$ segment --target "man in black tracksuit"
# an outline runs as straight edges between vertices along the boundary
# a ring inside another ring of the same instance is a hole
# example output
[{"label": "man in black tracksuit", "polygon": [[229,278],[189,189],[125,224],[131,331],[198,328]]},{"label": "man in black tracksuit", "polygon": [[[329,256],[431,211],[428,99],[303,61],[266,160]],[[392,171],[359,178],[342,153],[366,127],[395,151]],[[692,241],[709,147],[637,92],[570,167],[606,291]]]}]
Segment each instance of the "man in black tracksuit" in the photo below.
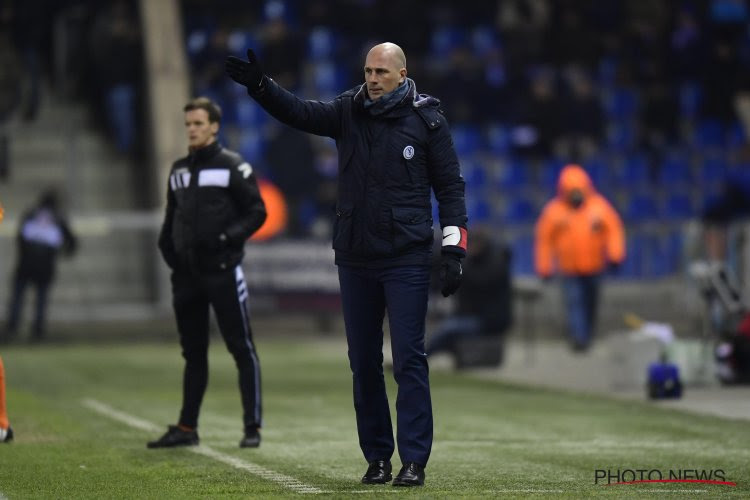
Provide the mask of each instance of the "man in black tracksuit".
[{"label": "man in black tracksuit", "polygon": [[301,100],[264,75],[252,50],[248,50],[248,61],[229,56],[225,65],[231,78],[247,87],[249,93],[270,115],[295,128],[336,139],[339,158],[338,195],[333,243],[339,275],[350,365],[353,373],[354,398],[360,446],[369,465],[363,483],[385,483],[391,480],[391,456],[394,450],[393,432],[382,367],[383,319],[388,310],[395,377],[399,389],[396,401],[398,450],[403,466],[392,484],[402,486],[422,485],[432,443],[432,414],[424,340],[429,281],[429,266],[433,236],[430,193],[432,189],[438,202],[443,238],[441,269],[444,296],[458,289],[467,241],[464,184],[448,127],[436,98],[417,93],[414,82],[407,78],[404,52],[395,44],[385,42],[370,49],[365,62],[365,83],[327,102]]},{"label": "man in black tracksuit", "polygon": [[159,238],[159,247],[165,261],[172,270],[173,303],[185,365],[183,384],[183,402],[178,424],[169,427],[167,433],[157,440],[148,443],[149,448],[198,444],[198,417],[208,378],[209,305],[213,307],[220,331],[239,371],[239,384],[243,408],[244,437],[240,442],[241,447],[259,447],[261,421],[260,370],[249,322],[247,301],[248,293],[241,266],[245,241],[265,222],[266,212],[251,166],[236,153],[223,148],[216,140],[221,116],[220,108],[208,98],[196,98],[184,107],[190,150],[188,156],[175,162],[169,175],[166,214]]}]

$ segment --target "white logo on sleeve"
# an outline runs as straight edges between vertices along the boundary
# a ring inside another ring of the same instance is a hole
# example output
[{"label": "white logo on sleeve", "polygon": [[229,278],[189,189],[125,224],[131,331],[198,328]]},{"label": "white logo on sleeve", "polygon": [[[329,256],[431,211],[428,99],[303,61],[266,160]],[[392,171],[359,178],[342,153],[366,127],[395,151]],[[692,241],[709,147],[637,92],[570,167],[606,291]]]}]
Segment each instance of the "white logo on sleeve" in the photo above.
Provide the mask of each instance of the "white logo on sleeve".
[{"label": "white logo on sleeve", "polygon": [[249,163],[245,162],[241,163],[237,168],[245,179],[249,177],[252,173],[253,171],[252,167]]},{"label": "white logo on sleeve", "polygon": [[404,148],[403,153],[403,157],[408,160],[412,158],[414,155],[415,151],[413,146],[409,145]]}]

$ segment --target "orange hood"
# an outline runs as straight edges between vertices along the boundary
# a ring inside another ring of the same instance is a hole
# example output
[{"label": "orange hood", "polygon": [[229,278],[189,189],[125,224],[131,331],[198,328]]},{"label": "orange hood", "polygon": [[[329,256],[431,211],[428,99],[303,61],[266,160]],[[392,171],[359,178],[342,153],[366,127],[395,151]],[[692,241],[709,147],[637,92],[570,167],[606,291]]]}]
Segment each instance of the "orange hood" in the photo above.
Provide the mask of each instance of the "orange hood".
[{"label": "orange hood", "polygon": [[594,192],[594,188],[589,176],[581,166],[574,164],[569,164],[564,167],[560,174],[558,182],[558,195],[564,197],[571,191],[574,189],[578,189],[582,192],[584,196],[588,196]]}]

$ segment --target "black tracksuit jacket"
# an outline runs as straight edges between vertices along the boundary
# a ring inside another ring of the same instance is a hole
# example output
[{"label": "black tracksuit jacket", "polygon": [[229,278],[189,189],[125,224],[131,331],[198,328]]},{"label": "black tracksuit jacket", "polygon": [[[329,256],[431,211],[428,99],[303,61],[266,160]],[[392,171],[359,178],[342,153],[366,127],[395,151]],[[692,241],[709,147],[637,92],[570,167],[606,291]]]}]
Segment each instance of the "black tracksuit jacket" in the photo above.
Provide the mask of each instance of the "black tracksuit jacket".
[{"label": "black tracksuit jacket", "polygon": [[237,154],[215,142],[176,161],[170,170],[166,212],[158,243],[164,259],[173,270],[193,272],[205,272],[231,270],[240,263],[244,255],[244,242],[265,222],[266,210],[250,165]]}]

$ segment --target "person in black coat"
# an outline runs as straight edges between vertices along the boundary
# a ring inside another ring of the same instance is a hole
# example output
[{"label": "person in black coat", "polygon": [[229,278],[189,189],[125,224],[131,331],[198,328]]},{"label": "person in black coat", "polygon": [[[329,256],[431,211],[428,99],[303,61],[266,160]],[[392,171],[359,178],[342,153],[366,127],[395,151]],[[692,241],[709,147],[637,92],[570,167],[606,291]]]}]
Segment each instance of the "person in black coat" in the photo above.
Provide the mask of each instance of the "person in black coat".
[{"label": "person in black coat", "polygon": [[432,444],[433,424],[424,337],[433,235],[431,190],[438,201],[440,224],[443,229],[441,259],[443,295],[450,295],[459,288],[467,240],[464,183],[448,126],[437,98],[418,93],[414,81],[407,78],[406,59],[402,49],[391,42],[374,46],[367,54],[364,66],[365,82],[327,102],[300,100],[264,74],[252,50],[248,50],[248,61],[230,56],[225,64],[230,78],[247,87],[249,95],[274,117],[288,125],[310,133],[333,138],[337,143],[339,159],[338,192],[333,242],[338,270],[350,365],[353,375],[354,399],[360,446],[369,465],[362,483],[386,483],[392,479],[390,459],[394,451],[393,431],[383,372],[383,319],[388,310],[395,379],[399,387],[396,401],[398,450],[403,466],[392,484],[400,486],[422,485]]},{"label": "person in black coat", "polygon": [[17,263],[13,278],[7,323],[4,338],[5,342],[12,340],[16,335],[21,317],[26,288],[31,284],[36,290],[36,306],[32,330],[32,340],[39,341],[44,338],[46,331],[46,312],[50,289],[55,277],[57,259],[60,253],[71,255],[75,253],[77,246],[77,241],[59,207],[58,196],[55,190],[48,190],[42,194],[37,204],[22,217],[17,235]]},{"label": "person in black coat", "polygon": [[209,308],[213,308],[222,337],[237,366],[243,413],[244,436],[239,447],[257,447],[260,443],[260,429],[262,422],[260,367],[249,322],[248,291],[241,265],[245,242],[266,220],[266,211],[251,165],[234,152],[223,148],[216,140],[221,118],[221,108],[208,98],[199,97],[185,105],[185,125],[189,142],[189,154],[174,163],[170,172],[165,216],[158,242],[163,258],[172,271],[171,277],[175,315],[185,364],[183,380],[183,401],[178,423],[170,426],[163,436],[147,444],[148,448],[159,448],[198,444],[198,416],[208,380]]},{"label": "person in black coat", "polygon": [[500,349],[501,337],[512,324],[511,252],[507,247],[498,245],[493,242],[488,230],[474,228],[472,232],[472,245],[468,249],[462,285],[456,295],[457,302],[455,313],[443,321],[429,339],[426,350],[428,357],[440,352],[448,352],[455,356],[458,355],[458,343],[463,339],[482,336],[496,338]]}]

